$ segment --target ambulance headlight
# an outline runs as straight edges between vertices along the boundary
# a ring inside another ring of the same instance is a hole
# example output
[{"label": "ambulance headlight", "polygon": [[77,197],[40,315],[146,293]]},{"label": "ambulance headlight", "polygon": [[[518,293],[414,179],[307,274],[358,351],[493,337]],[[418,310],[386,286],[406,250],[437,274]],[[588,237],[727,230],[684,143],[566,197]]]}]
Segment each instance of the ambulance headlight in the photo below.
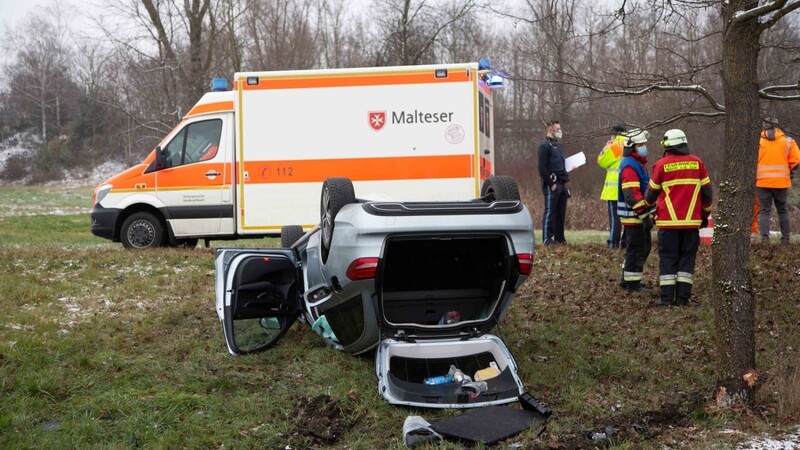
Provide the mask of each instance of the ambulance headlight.
[{"label": "ambulance headlight", "polygon": [[99,204],[110,191],[114,187],[110,184],[105,184],[98,186],[95,190],[94,195],[93,204]]}]

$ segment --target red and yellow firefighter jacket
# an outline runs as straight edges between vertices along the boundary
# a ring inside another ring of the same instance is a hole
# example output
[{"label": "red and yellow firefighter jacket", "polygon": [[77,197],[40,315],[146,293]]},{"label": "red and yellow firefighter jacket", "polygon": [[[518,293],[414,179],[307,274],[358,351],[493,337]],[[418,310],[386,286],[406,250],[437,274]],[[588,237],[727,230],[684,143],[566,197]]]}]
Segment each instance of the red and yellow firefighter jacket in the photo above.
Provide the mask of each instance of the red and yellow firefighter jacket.
[{"label": "red and yellow firefighter jacket", "polygon": [[696,156],[688,154],[668,152],[654,164],[645,200],[649,207],[657,202],[656,213],[656,223],[659,228],[667,229],[700,228],[702,220],[710,215],[712,206],[712,191],[710,179],[703,161]]},{"label": "red and yellow firefighter jacket", "polygon": [[758,163],[756,177],[756,186],[762,188],[778,189],[791,187],[790,171],[800,163],[800,151],[796,142],[785,134],[779,128],[775,128],[774,139],[770,140],[766,131],[762,131],[759,146]]}]

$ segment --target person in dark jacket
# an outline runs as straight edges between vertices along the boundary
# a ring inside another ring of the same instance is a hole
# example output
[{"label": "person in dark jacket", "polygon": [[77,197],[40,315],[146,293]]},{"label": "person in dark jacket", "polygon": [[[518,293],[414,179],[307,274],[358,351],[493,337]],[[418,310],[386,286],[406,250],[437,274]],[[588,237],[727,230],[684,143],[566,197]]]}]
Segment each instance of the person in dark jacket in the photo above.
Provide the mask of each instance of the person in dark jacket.
[{"label": "person in dark jacket", "polygon": [[620,285],[630,292],[637,292],[642,290],[643,271],[645,263],[651,251],[651,231],[653,227],[653,219],[651,210],[646,206],[644,197],[650,178],[646,170],[647,156],[647,148],[646,143],[650,133],[645,130],[634,129],[626,133],[624,144],[623,159],[619,167],[620,172],[617,210],[621,223],[625,227],[627,240],[625,261],[623,267],[623,274]]},{"label": "person in dark jacket", "polygon": [[542,189],[544,196],[544,209],[543,216],[542,237],[544,245],[565,244],[564,230],[566,215],[567,201],[569,194],[566,184],[569,180],[565,166],[564,150],[560,141],[563,136],[560,123],[556,120],[548,123],[545,139],[538,146],[538,169],[542,182]]}]

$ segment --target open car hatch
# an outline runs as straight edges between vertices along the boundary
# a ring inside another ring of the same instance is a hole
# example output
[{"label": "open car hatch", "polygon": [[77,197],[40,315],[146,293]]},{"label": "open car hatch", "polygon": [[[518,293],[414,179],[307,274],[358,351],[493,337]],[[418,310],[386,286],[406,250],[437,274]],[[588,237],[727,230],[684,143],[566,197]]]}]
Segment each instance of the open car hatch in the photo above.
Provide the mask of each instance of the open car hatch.
[{"label": "open car hatch", "polygon": [[[497,324],[509,306],[520,277],[520,265],[507,234],[500,232],[464,232],[460,233],[394,235],[387,238],[379,271],[379,292],[376,296],[376,307],[381,324],[381,338],[376,357],[376,373],[378,377],[380,394],[390,403],[421,407],[475,407],[515,402],[524,390],[517,373],[517,365],[501,338],[487,333]],[[479,371],[486,384],[470,384],[467,380],[447,379],[452,367],[475,381]]]}]

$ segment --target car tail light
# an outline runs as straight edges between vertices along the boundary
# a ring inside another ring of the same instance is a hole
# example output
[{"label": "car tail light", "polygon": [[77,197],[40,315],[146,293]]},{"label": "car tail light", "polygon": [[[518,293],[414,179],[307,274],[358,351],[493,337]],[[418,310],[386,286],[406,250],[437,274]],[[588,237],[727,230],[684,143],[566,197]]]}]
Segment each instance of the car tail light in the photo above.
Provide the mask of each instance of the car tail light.
[{"label": "car tail light", "polygon": [[374,278],[375,276],[379,260],[379,258],[373,257],[369,257],[365,258],[359,258],[353,261],[349,266],[346,272],[346,276],[352,281]]},{"label": "car tail light", "polygon": [[533,254],[527,254],[523,253],[521,254],[517,254],[517,258],[519,265],[520,273],[527,276],[531,274],[533,265]]}]

